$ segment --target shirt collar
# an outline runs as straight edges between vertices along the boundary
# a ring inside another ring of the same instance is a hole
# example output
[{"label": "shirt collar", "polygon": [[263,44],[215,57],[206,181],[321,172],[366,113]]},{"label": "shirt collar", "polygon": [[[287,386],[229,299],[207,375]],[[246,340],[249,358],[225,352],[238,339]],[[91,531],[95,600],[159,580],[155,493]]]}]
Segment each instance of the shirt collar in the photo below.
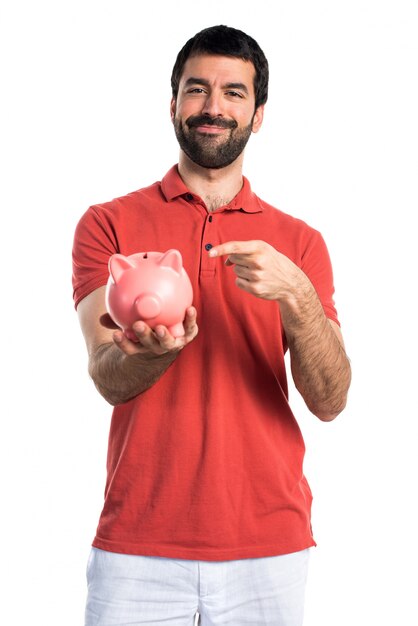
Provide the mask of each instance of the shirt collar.
[{"label": "shirt collar", "polygon": [[[259,198],[252,191],[248,179],[243,176],[243,186],[236,196],[226,205],[225,210],[241,210],[248,213],[254,213],[261,212],[263,208]],[[191,193],[183,181],[179,174],[177,165],[174,165],[163,178],[161,182],[161,190],[167,202],[170,202],[180,196],[184,196]]]}]

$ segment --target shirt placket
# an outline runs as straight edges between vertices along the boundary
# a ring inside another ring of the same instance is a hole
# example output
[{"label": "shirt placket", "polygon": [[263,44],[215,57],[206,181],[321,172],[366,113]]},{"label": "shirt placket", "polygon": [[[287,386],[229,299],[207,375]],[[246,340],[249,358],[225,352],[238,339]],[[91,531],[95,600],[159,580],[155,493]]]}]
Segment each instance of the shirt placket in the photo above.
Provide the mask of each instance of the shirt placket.
[{"label": "shirt placket", "polygon": [[217,213],[211,213],[206,216],[202,234],[201,249],[200,278],[203,280],[214,278],[216,273],[216,258],[211,258],[208,253],[211,248],[221,243],[219,239],[219,220],[222,219],[222,212]]}]

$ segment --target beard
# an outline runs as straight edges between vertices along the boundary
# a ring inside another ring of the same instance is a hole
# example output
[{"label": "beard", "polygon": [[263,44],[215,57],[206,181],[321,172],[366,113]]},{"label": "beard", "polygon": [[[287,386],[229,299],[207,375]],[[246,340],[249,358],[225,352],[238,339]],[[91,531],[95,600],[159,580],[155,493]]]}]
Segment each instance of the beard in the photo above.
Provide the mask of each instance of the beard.
[{"label": "beard", "polygon": [[[252,119],[248,126],[239,129],[236,121],[219,118],[211,118],[207,116],[190,116],[183,125],[181,120],[175,118],[174,123],[175,134],[181,148],[194,163],[204,168],[213,169],[219,169],[227,166],[237,159],[244,149],[252,132]],[[197,133],[196,128],[202,125],[210,125],[230,129],[227,138],[213,134]]]}]

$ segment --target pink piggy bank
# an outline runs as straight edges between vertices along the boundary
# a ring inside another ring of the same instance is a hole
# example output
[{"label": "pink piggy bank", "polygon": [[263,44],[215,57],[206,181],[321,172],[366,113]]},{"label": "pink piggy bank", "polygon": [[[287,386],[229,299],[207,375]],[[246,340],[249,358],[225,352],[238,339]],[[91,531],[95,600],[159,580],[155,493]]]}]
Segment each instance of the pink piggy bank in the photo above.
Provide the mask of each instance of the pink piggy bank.
[{"label": "pink piggy bank", "polygon": [[109,277],[106,290],[106,308],[113,321],[121,328],[129,339],[137,342],[137,338],[132,329],[133,323],[138,320],[143,320],[152,328],[160,324],[165,325],[175,338],[184,335],[183,322],[187,308],[193,303],[193,292],[191,282],[183,267],[181,253],[173,248],[164,253],[156,252],[143,252],[126,256],[119,254],[112,255],[109,260]]}]

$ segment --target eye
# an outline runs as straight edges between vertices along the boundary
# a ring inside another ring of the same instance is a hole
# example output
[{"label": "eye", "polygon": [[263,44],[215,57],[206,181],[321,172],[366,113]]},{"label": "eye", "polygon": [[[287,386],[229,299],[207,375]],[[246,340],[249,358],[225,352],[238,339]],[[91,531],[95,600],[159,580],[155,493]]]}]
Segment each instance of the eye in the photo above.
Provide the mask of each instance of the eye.
[{"label": "eye", "polygon": [[234,98],[238,98],[242,99],[243,97],[244,96],[240,93],[235,91],[229,91],[225,93],[227,94],[226,95],[230,96]]},{"label": "eye", "polygon": [[204,90],[205,89],[196,87],[196,88],[189,89],[187,93],[195,93],[199,94],[204,93]]}]

